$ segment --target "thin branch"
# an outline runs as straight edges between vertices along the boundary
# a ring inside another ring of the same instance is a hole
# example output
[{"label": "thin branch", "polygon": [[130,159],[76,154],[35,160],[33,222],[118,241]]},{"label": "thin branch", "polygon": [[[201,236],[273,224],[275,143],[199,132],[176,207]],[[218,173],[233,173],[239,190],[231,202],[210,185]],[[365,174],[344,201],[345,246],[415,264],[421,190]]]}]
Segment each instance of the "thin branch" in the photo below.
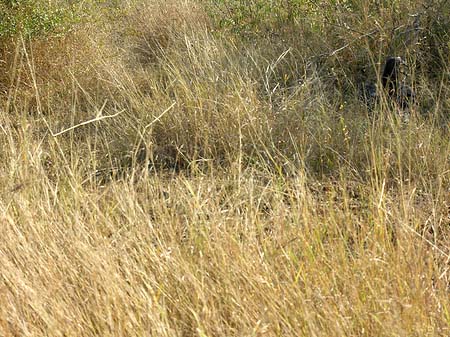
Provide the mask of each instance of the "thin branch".
[{"label": "thin branch", "polygon": [[143,139],[144,136],[149,127],[150,127],[155,123],[160,120],[163,116],[175,106],[176,102],[174,102],[165,110],[157,117],[151,122],[145,126],[142,132],[143,133],[140,133],[141,138]]},{"label": "thin branch", "polygon": [[105,102],[95,118],[80,123],[68,128],[56,133],[54,133],[50,130],[51,133],[53,137],[56,137],[70,131],[82,126],[106,119],[113,118],[119,115],[125,111],[126,110],[122,110],[112,115],[102,116],[101,115],[103,110],[106,104],[106,100]]}]

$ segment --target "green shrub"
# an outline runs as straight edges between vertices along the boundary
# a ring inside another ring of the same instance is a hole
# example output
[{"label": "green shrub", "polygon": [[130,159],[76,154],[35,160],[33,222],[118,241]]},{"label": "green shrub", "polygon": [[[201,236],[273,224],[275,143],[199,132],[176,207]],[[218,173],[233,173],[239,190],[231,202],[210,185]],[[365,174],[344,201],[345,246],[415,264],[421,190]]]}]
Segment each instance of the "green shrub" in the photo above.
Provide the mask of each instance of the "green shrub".
[{"label": "green shrub", "polygon": [[210,13],[219,27],[230,30],[236,33],[247,35],[256,35],[269,31],[274,27],[293,23],[296,17],[300,15],[304,15],[310,6],[303,1],[295,0],[284,1],[280,0],[271,1],[257,0],[240,1],[232,0],[209,1],[208,8]]},{"label": "green shrub", "polygon": [[53,34],[62,32],[69,27],[74,18],[73,11],[71,6],[65,7],[47,4],[41,1],[25,0],[0,0],[0,37],[9,37],[21,34],[28,37],[43,35]]}]

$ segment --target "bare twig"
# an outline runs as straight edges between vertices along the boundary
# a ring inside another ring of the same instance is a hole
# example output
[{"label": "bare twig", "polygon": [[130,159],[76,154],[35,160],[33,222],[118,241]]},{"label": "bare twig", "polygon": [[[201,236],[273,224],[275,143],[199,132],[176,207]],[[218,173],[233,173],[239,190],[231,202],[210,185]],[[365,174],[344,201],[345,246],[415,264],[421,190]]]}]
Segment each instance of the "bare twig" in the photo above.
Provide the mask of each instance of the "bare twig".
[{"label": "bare twig", "polygon": [[63,130],[56,133],[54,133],[50,130],[51,133],[53,137],[56,137],[70,131],[82,126],[83,126],[99,121],[106,119],[113,118],[119,115],[126,110],[122,110],[112,115],[110,115],[102,116],[102,111],[103,111],[105,106],[106,106],[107,101],[106,100],[95,118],[91,119],[75,125]]},{"label": "bare twig", "polygon": [[174,102],[165,110],[157,117],[151,122],[145,126],[142,132],[141,134],[140,132],[141,138],[143,138],[145,134],[149,127],[150,127],[155,123],[161,119],[165,114],[173,108],[176,103],[177,102]]}]

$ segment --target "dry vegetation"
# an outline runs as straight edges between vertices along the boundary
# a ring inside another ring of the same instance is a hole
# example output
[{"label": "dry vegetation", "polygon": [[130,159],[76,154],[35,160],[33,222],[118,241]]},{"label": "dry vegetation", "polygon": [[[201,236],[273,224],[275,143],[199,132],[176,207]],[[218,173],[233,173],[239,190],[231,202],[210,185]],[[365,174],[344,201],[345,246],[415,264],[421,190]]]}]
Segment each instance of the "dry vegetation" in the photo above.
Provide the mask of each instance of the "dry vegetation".
[{"label": "dry vegetation", "polygon": [[[450,336],[450,78],[449,1],[259,1],[158,0],[74,1],[73,18],[63,30],[51,27],[36,34],[13,33],[0,37],[0,278],[0,336]],[[361,82],[375,79],[386,55],[400,55],[408,59],[407,78],[418,93],[409,123],[400,119],[396,108],[384,98],[370,111],[357,96]]]}]

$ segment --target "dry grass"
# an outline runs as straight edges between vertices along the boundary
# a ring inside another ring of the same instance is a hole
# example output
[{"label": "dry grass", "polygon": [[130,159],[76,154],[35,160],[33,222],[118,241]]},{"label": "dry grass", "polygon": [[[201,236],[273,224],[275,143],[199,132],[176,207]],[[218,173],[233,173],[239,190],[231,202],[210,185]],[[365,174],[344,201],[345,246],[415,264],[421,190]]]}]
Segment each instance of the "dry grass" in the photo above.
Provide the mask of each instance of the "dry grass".
[{"label": "dry grass", "polygon": [[[358,40],[331,57],[314,56],[354,40],[356,28],[370,33],[374,19],[370,7],[338,8],[337,24],[351,24],[355,29],[346,31],[329,24],[332,6],[321,11],[306,7],[304,19],[272,22],[282,36],[274,36],[264,20],[251,26],[222,26],[210,2],[173,0],[167,1],[125,1],[118,7],[91,7],[92,17],[60,37],[6,39],[1,49],[0,108],[0,218],[0,336],[446,336],[450,335],[450,210],[449,63],[445,56],[432,64],[423,65],[431,53],[429,39],[403,50],[412,66],[407,70],[419,96],[409,123],[404,123],[389,102],[383,100],[370,112],[356,96],[361,66],[373,80],[389,46],[388,29]],[[398,6],[378,8],[386,25],[410,18],[396,15],[407,8],[407,1],[400,1]],[[435,40],[448,43],[448,35],[435,33]],[[101,120],[82,125],[83,121],[97,118]],[[425,17],[429,20],[437,13],[430,11]],[[428,20],[423,29],[434,27]]]}]

